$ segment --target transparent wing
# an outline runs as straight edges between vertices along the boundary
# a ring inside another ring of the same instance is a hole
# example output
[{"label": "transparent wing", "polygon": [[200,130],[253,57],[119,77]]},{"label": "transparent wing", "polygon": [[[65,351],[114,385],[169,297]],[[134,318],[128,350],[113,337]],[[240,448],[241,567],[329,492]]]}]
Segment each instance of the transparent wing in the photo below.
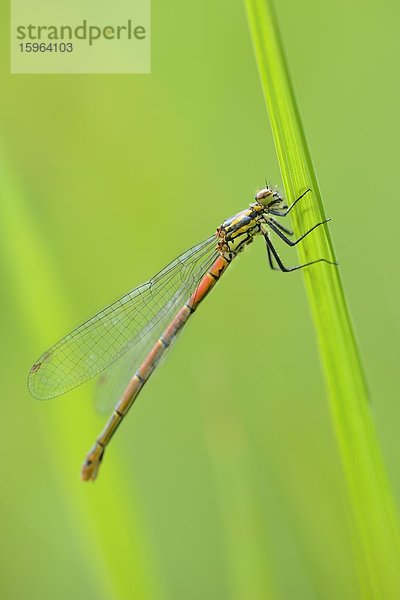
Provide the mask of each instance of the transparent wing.
[{"label": "transparent wing", "polygon": [[[157,339],[159,338],[172,319],[174,315],[188,298],[197,284],[190,289],[187,281],[177,292],[176,299],[172,299],[171,306],[154,326],[151,330],[151,335],[145,335],[121,357],[103,371],[97,380],[94,395],[94,400],[96,407],[99,412],[104,414],[108,413],[115,403],[120,397],[137,369],[147,355]],[[210,262],[202,272],[204,272],[211,263]]]},{"label": "transparent wing", "polygon": [[185,252],[147,282],[139,286],[97,314],[74,330],[53,346],[37,360],[31,369],[28,379],[28,387],[33,396],[39,399],[48,399],[64,393],[83,383],[103,370],[135,346],[145,337],[153,341],[158,332],[158,324],[166,322],[172,316],[183,296],[192,292],[217,255],[214,235]]}]

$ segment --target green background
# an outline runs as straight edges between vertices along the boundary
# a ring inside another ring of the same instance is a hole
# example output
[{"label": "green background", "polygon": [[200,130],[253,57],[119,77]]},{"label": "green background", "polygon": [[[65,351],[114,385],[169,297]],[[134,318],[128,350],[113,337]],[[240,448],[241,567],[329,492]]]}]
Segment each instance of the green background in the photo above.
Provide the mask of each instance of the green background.
[{"label": "green background", "polygon": [[[145,390],[108,452],[98,480],[93,486],[79,482],[79,467],[106,418],[93,407],[91,383],[49,403],[32,400],[26,388],[26,376],[32,363],[48,346],[99,309],[156,272],[179,253],[209,235],[223,219],[246,206],[265,179],[279,184],[279,172],[241,2],[200,5],[176,2],[152,5],[152,74],[147,76],[9,76],[8,13],[2,8],[0,160],[1,376],[1,595],[5,598],[118,598],[161,599],[360,598],[350,531],[346,489],[300,274],[275,274],[268,269],[264,244],[259,240],[241,256],[192,320],[172,352]],[[398,25],[400,10],[396,2],[280,2],[276,7],[299,106],[325,202],[367,374],[376,425],[396,498],[400,496],[399,455],[398,358],[400,280],[398,276],[398,140],[399,136]],[[288,263],[297,263],[295,253],[282,252]]]}]

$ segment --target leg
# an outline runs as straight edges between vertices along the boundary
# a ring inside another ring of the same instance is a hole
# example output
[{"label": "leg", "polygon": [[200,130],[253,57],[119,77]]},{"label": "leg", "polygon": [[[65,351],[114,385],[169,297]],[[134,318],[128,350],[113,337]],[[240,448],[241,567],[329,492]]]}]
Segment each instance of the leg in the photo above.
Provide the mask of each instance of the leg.
[{"label": "leg", "polygon": [[292,247],[299,243],[301,241],[316,228],[330,221],[330,219],[326,219],[325,221],[318,223],[296,240],[294,241],[289,240],[279,229],[283,229],[275,220],[272,219],[266,222],[266,224],[288,245]]},{"label": "leg", "polygon": [[288,207],[287,205],[283,205],[280,210],[273,209],[269,209],[269,214],[272,214],[279,217],[285,217],[286,215],[285,211]]},{"label": "leg", "polygon": [[282,206],[280,210],[272,209],[268,212],[276,216],[283,217],[287,216],[287,215],[297,203],[298,201],[304,197],[307,193],[311,191],[310,187],[301,195],[288,207],[287,205],[283,206]]},{"label": "leg", "polygon": [[293,231],[287,228],[277,221],[271,217],[270,218],[269,220],[273,222],[275,226],[288,235],[293,235]]},{"label": "leg", "polygon": [[286,216],[292,209],[297,203],[298,201],[304,197],[307,193],[311,191],[311,189],[309,188],[302,194],[290,205],[282,216]]},{"label": "leg", "polygon": [[267,253],[269,262],[271,269],[277,271],[275,270],[280,270],[279,268],[274,265],[271,251],[267,243]]},{"label": "leg", "polygon": [[[271,252],[277,262],[279,269],[284,272],[289,272],[301,269],[303,268],[319,262],[325,262],[329,264],[337,264],[323,258],[319,259],[303,264],[292,267],[285,267],[282,262],[277,252],[267,234],[265,232],[264,237],[266,243],[269,257],[271,256],[270,253]],[[270,262],[271,265],[271,259]]]}]

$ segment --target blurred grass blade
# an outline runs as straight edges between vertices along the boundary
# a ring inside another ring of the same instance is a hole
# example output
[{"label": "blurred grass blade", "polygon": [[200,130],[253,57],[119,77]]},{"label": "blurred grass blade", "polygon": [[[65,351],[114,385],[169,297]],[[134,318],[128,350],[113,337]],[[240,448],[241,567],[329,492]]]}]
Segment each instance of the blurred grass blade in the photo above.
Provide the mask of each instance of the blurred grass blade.
[{"label": "blurred grass blade", "polygon": [[252,477],[252,467],[249,458],[249,443],[244,429],[232,403],[228,402],[224,405],[208,403],[205,422],[206,442],[214,475],[224,536],[226,562],[229,566],[231,585],[230,600],[247,600],[251,598],[261,598],[265,600],[278,598],[278,590],[274,570],[273,551],[270,545],[271,536],[269,531],[265,536],[265,516],[259,494],[255,493]]},{"label": "blurred grass blade", "polygon": [[[352,530],[363,598],[400,598],[400,543],[398,518],[370,413],[365,380],[344,294],[339,269],[324,263],[304,270],[305,282],[318,340],[320,354],[330,399],[335,430],[341,452],[349,489],[352,512]],[[287,198],[291,201],[308,188],[312,188],[312,194],[308,194],[293,216],[295,232],[303,232],[325,218],[320,192],[295,100],[271,3],[265,0],[245,0],[248,21]],[[334,259],[334,251],[329,233],[325,225],[317,230],[298,246],[300,263],[321,257]]]},{"label": "blurred grass blade", "polygon": [[[65,504],[59,512],[72,522],[77,556],[82,556],[87,576],[92,585],[93,591],[98,598],[128,598],[134,589],[138,597],[145,599],[160,597],[156,591],[158,586],[150,572],[150,550],[143,526],[136,511],[136,499],[130,494],[115,460],[115,465],[109,464],[109,474],[93,486],[85,486],[79,479],[80,461],[98,426],[89,429],[88,425],[94,420],[89,402],[82,401],[78,414],[70,409],[67,402],[59,402],[57,414],[50,417],[43,404],[42,420],[46,425],[48,455],[42,464],[50,463],[53,468],[47,475],[49,490],[54,480],[61,489]],[[39,232],[39,227],[33,205],[28,203],[11,172],[2,161],[3,167],[0,177],[0,194],[2,198],[0,214],[0,235],[1,245],[12,275],[8,291],[13,298],[14,316],[24,329],[27,346],[33,338],[32,360],[48,341],[47,332],[52,329],[51,324],[57,323],[61,332],[65,327],[66,316],[70,312],[59,267],[55,263]],[[24,451],[27,455],[30,450],[28,445]],[[21,373],[20,378],[25,379],[26,373]],[[21,445],[27,442],[21,438]]]}]

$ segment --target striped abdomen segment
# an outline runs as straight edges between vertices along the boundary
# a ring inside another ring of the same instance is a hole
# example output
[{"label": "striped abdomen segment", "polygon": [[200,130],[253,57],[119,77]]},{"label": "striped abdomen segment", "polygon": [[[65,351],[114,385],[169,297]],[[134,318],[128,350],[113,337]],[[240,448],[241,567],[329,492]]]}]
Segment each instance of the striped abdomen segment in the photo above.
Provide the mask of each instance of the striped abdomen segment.
[{"label": "striped abdomen segment", "polygon": [[177,336],[190,316],[212,288],[226,269],[230,263],[225,257],[219,256],[208,271],[203,277],[197,287],[184,306],[182,307],[157,341],[129,383],[106,425],[87,456],[82,467],[81,476],[83,480],[94,480],[97,475],[98,469],[106,447],[122,420],[128,412],[140,391],[156,367],[160,360]]}]

